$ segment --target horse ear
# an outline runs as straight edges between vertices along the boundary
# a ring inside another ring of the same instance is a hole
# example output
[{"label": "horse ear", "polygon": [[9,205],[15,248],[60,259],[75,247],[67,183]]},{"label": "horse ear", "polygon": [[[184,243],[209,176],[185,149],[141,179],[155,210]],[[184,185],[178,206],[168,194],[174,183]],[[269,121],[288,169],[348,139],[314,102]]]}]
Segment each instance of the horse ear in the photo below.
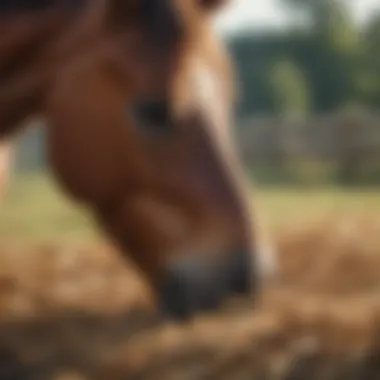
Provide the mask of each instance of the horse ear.
[{"label": "horse ear", "polygon": [[230,1],[228,0],[198,0],[199,3],[202,8],[207,11],[212,11],[217,10],[228,3]]}]

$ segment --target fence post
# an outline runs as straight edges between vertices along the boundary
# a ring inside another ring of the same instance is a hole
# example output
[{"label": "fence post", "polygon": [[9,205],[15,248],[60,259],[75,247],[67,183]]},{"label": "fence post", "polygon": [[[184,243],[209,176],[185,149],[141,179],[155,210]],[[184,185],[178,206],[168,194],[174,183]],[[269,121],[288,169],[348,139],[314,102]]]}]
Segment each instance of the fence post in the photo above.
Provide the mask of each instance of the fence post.
[{"label": "fence post", "polygon": [[361,165],[361,152],[358,139],[359,134],[360,123],[351,111],[343,114],[341,118],[339,118],[338,125],[339,134],[338,143],[338,158],[339,162],[338,173],[339,178],[342,184],[347,185],[353,185],[358,183],[360,175]]}]

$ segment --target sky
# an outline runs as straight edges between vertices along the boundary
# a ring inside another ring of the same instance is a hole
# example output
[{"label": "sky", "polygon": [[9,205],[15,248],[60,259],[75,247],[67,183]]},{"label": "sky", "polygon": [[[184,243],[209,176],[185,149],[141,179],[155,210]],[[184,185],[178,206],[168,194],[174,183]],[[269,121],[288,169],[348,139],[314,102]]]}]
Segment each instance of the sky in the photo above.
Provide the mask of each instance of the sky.
[{"label": "sky", "polygon": [[[280,0],[230,0],[230,5],[226,7],[216,19],[216,25],[219,30],[226,32],[235,30],[243,26],[248,26],[257,29],[272,27],[280,27],[286,24],[287,19],[285,10],[280,4]],[[350,5],[357,22],[362,23],[374,10],[380,11],[380,0],[345,0],[350,2]]]}]

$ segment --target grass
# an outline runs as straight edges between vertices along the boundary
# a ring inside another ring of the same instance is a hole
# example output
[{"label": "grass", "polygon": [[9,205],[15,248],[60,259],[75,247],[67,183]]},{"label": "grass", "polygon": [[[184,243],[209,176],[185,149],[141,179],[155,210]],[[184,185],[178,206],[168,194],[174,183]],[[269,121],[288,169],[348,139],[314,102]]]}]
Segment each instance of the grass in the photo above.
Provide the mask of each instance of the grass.
[{"label": "grass", "polygon": [[[94,239],[97,235],[90,214],[85,208],[71,202],[59,189],[52,179],[47,174],[41,175],[20,175],[16,177],[12,181],[0,210],[0,238],[17,238],[37,240],[55,239],[74,240],[82,240]],[[380,192],[376,190],[357,189],[353,190],[346,190],[338,188],[322,188],[260,187],[252,194],[255,201],[268,221],[270,225],[293,223],[301,223],[306,219],[322,218],[326,216],[342,214],[380,214]]]},{"label": "grass", "polygon": [[332,187],[320,188],[319,187],[306,189],[298,188],[280,188],[260,188],[257,193],[257,203],[262,211],[266,216],[270,224],[279,225],[294,223],[301,223],[306,220],[310,220],[347,215],[379,215],[380,211],[380,192],[375,189],[358,189],[352,190]]},{"label": "grass", "polygon": [[94,237],[96,233],[92,222],[90,213],[83,207],[72,202],[63,194],[51,178],[47,175],[23,175],[15,178],[12,181],[0,210],[0,238],[18,238],[38,240],[50,239],[72,239],[77,240],[90,239]]}]

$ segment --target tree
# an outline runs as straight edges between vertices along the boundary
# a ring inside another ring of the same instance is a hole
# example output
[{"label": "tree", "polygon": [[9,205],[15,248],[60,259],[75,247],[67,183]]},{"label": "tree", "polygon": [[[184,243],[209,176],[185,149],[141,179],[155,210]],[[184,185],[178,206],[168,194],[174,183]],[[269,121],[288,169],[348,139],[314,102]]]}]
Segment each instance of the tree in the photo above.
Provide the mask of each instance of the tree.
[{"label": "tree", "polygon": [[380,52],[379,48],[380,44],[380,13],[377,13],[369,22],[366,27],[363,34],[365,39],[363,63],[363,69],[359,77],[360,87],[367,102],[374,106],[380,107]]},{"label": "tree", "polygon": [[275,105],[276,111],[287,118],[303,118],[309,113],[311,104],[310,99],[310,94],[306,78],[300,69],[295,63],[288,59],[282,59],[274,64],[272,72],[272,87],[274,95]]},{"label": "tree", "polygon": [[359,74],[361,70],[363,49],[360,40],[360,35],[353,21],[346,3],[336,0],[281,0],[292,11],[303,12],[310,22],[304,30],[307,40],[302,49],[295,52],[298,64],[306,71],[313,89],[317,109],[324,111],[333,110],[349,102],[357,100],[360,96]]}]

